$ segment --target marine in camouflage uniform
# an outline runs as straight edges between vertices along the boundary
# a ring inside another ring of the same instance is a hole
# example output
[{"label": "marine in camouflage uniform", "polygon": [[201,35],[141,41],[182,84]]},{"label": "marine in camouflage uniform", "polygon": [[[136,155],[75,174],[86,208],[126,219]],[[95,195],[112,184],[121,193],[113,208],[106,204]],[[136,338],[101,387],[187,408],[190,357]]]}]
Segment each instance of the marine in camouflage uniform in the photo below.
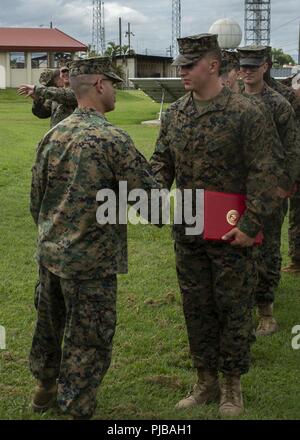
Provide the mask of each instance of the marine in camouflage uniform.
[{"label": "marine in camouflage uniform", "polygon": [[48,409],[57,400],[60,409],[74,418],[91,418],[95,410],[97,390],[110,364],[113,338],[116,324],[117,273],[127,273],[127,246],[126,225],[97,224],[96,213],[99,206],[95,198],[100,189],[111,189],[118,195],[118,181],[127,181],[128,189],[141,188],[150,193],[152,188],[159,188],[151,173],[150,166],[140,152],[136,149],[127,133],[109,123],[103,115],[114,108],[115,93],[112,83],[122,80],[112,72],[110,58],[98,58],[73,62],[71,66],[71,81],[85,81],[85,95],[80,95],[88,107],[82,105],[70,116],[47,133],[37,148],[37,156],[32,172],[31,209],[32,216],[38,228],[38,246],[37,255],[40,271],[40,284],[37,299],[37,321],[30,356],[30,369],[39,382],[31,405],[36,412]]},{"label": "marine in camouflage uniform", "polygon": [[227,50],[222,50],[222,63],[220,71],[220,75],[221,81],[223,85],[229,87],[234,93],[239,93],[239,85],[238,81],[239,71],[239,54],[237,51]]},{"label": "marine in camouflage uniform", "polygon": [[[46,100],[40,97],[32,96],[33,100],[32,109],[32,113],[36,116],[41,119],[46,119],[51,117],[52,111],[52,104],[51,100]],[[60,72],[58,69],[54,70],[49,69],[45,69],[40,75],[39,82],[42,86],[47,87],[56,87],[54,88],[62,87],[62,82],[60,78]]]},{"label": "marine in camouflage uniform", "polygon": [[[259,69],[257,78],[259,83],[258,88],[253,94],[247,93],[248,89],[246,83],[244,92],[246,96],[253,96],[257,99],[261,99],[274,121],[275,127],[281,142],[281,153],[285,170],[285,174],[282,178],[280,186],[288,193],[292,190],[300,167],[300,147],[299,138],[294,111],[286,99],[281,95],[269,87],[264,82],[264,70],[266,65],[267,55],[267,51],[266,47],[260,46],[247,46],[249,47],[239,48],[241,69]],[[257,330],[257,335],[266,335],[274,333],[278,328],[277,323],[273,316],[273,305],[275,297],[275,292],[279,284],[280,278],[281,260],[281,234],[282,226],[287,210],[287,198],[279,208],[265,221],[264,230],[264,241],[257,254],[259,273],[259,282],[255,294],[259,317],[260,318]]]},{"label": "marine in camouflage uniform", "polygon": [[32,113],[39,118],[44,119],[51,118],[50,126],[53,127],[58,123],[72,114],[77,106],[77,101],[73,91],[69,88],[64,88],[62,85],[58,86],[58,82],[60,71],[56,70],[46,69],[41,75],[39,81],[42,86],[35,86],[33,90],[34,101],[32,108]]},{"label": "marine in camouflage uniform", "polygon": [[[77,106],[77,100],[75,95],[71,88],[59,88],[55,87],[35,86],[34,91],[34,95],[37,97],[38,101],[49,103],[51,103],[51,108],[49,113],[47,117],[51,117],[51,128],[57,124],[69,116],[73,113]],[[36,111],[36,117],[38,115]],[[38,114],[41,115],[41,113]]]},{"label": "marine in camouflage uniform", "polygon": [[[265,134],[262,114],[245,98],[220,85],[218,68],[210,66],[210,70],[214,69],[213,82],[219,93],[207,102],[201,102],[192,91],[172,105],[166,112],[154,154],[151,159],[152,170],[163,187],[170,188],[175,180],[178,189],[204,189],[230,193],[248,194],[247,209],[238,224],[238,232],[242,231],[248,237],[254,238],[262,227],[264,218],[271,213],[277,203],[272,193],[277,186],[272,148]],[[198,374],[198,380],[191,395],[177,403],[177,408],[186,408],[217,399],[219,394],[218,372],[222,372],[225,378],[221,388],[220,414],[238,416],[243,410],[240,382],[240,375],[247,373],[250,365],[250,345],[255,340],[252,319],[253,295],[257,280],[257,275],[252,247],[233,246],[226,242],[207,242],[200,236],[186,236],[185,225],[173,225],[173,236],[175,243],[176,265],[192,358]],[[193,80],[197,81],[199,70],[209,62],[205,57],[210,55],[221,61],[221,55],[216,35],[204,34],[178,40],[180,54],[174,64],[181,67],[181,74],[191,89],[189,73],[194,71]]]},{"label": "marine in camouflage uniform", "polygon": [[[291,273],[300,273],[300,172],[297,182],[297,186],[296,191],[290,199],[289,208],[289,255],[291,259],[291,264],[281,270],[282,272]],[[288,100],[292,106],[295,112],[298,128],[300,131],[300,99],[292,88],[271,77],[272,59],[272,51],[270,46],[267,50],[269,69],[265,76],[265,80],[268,85]]]}]

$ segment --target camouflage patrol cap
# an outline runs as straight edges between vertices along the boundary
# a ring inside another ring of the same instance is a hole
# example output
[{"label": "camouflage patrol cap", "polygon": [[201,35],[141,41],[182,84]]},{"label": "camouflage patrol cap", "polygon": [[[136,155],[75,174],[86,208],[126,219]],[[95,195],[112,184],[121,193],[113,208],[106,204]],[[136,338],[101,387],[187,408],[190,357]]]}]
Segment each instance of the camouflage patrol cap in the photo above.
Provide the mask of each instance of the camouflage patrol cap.
[{"label": "camouflage patrol cap", "polygon": [[252,46],[248,46],[242,47],[237,49],[240,55],[240,66],[260,66],[266,62],[267,60],[268,53],[268,49],[266,46],[250,45]]},{"label": "camouflage patrol cap", "polygon": [[211,50],[220,50],[218,42],[217,35],[213,34],[197,34],[199,35],[190,36],[178,39],[179,54],[172,64],[174,66],[184,66],[192,64],[196,61],[202,58],[205,54]]},{"label": "camouflage patrol cap", "polygon": [[76,60],[69,63],[68,66],[70,70],[70,77],[75,77],[80,75],[97,74],[103,74],[115,82],[123,82],[123,79],[116,75],[113,71],[112,61],[110,57],[94,57],[80,60]]},{"label": "camouflage patrol cap", "polygon": [[54,79],[56,75],[55,76],[55,71],[54,71],[50,69],[45,69],[41,74],[39,79],[39,83],[44,86],[50,86],[53,82]]},{"label": "camouflage patrol cap", "polygon": [[240,54],[236,51],[222,50],[222,57],[221,74],[229,73],[232,69],[239,68],[240,59]]}]

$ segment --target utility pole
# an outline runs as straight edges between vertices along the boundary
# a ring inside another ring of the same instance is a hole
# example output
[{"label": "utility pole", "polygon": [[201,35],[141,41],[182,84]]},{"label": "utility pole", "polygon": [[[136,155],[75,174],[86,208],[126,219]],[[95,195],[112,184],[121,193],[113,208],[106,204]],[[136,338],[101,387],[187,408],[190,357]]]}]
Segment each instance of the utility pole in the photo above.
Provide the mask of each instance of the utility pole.
[{"label": "utility pole", "polygon": [[119,45],[121,49],[122,46],[122,18],[119,18]]},{"label": "utility pole", "polygon": [[127,38],[128,36],[128,44],[129,48],[128,51],[132,50],[131,49],[131,36],[135,36],[136,35],[131,32],[131,26],[129,22],[128,24],[128,30],[125,35]]},{"label": "utility pole", "polygon": [[299,24],[299,35],[298,50],[298,65],[300,65],[300,22]]}]

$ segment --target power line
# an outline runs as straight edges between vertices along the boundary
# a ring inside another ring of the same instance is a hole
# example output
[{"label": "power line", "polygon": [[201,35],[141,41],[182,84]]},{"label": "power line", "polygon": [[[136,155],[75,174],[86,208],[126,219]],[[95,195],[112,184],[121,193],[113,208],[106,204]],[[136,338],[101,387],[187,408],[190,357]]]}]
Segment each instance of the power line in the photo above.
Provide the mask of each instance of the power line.
[{"label": "power line", "polygon": [[295,41],[291,43],[285,42],[276,43],[276,46],[278,46],[278,45],[287,47],[291,46],[295,44]]},{"label": "power line", "polygon": [[300,19],[300,16],[297,16],[297,17],[287,22],[282,24],[276,28],[271,30],[273,31],[271,32],[275,32],[274,31],[279,29],[284,26],[286,26],[286,25],[299,19]]}]

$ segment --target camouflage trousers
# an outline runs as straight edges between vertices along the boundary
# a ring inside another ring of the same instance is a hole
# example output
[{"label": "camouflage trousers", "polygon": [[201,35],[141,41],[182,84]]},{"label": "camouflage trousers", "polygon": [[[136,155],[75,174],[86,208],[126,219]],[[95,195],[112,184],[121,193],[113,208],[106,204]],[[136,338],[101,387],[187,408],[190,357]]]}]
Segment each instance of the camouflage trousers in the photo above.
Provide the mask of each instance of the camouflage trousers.
[{"label": "camouflage trousers", "polygon": [[289,255],[293,262],[300,262],[300,182],[298,185],[298,189],[296,193],[290,200],[289,224]]},{"label": "camouflage trousers", "polygon": [[257,279],[256,267],[252,254],[252,248],[245,249],[233,247],[225,243],[208,242],[201,244],[184,244],[176,241],[175,245],[177,273],[183,302],[183,307],[192,358],[195,368],[206,369],[216,369],[226,374],[245,374],[250,368],[250,348],[255,339],[252,318],[252,311],[254,303],[253,294]]},{"label": "camouflage trousers", "polygon": [[254,252],[254,257],[256,258],[258,270],[258,282],[255,294],[255,298],[256,304],[260,304],[273,303],[275,298],[275,292],[279,284],[281,276],[281,265],[282,261],[281,252],[281,235],[282,227],[287,211],[287,201],[284,201],[280,207],[276,209],[270,217],[266,219],[264,227],[264,239],[262,245],[255,247]]},{"label": "camouflage trousers", "polygon": [[59,278],[43,267],[40,267],[40,281],[36,292],[37,320],[29,359],[31,372],[37,380],[58,379],[58,392],[57,401],[60,409],[64,412],[76,417],[92,416],[96,408],[96,398],[97,390],[110,365],[112,349],[112,340],[115,332],[116,322],[116,302],[117,280],[115,275],[97,280],[70,280]]}]

